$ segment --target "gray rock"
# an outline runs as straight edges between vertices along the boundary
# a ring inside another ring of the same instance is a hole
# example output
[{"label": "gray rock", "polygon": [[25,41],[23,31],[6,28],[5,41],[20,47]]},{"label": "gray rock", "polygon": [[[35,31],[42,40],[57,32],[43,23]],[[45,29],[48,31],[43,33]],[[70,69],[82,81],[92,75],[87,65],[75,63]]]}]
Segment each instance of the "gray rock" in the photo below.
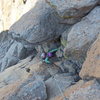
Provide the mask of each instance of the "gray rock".
[{"label": "gray rock", "polygon": [[[69,34],[65,32],[65,34],[68,34],[68,39],[66,36],[67,40],[67,43],[65,48],[64,51],[67,57],[72,57],[76,60],[77,59],[82,61],[83,62],[87,51],[92,43],[94,42],[98,35],[100,31],[100,8],[99,6],[94,9],[85,17],[78,23],[73,26],[69,33]],[[81,58],[83,59],[80,59]]]},{"label": "gray rock", "polygon": [[63,58],[64,54],[63,56],[63,49],[64,49],[61,45],[56,53],[56,56],[59,58]]},{"label": "gray rock", "polygon": [[8,31],[3,31],[5,32],[1,32],[0,35],[0,60],[3,58],[10,47],[13,42],[13,41],[9,35],[8,36]]},{"label": "gray rock", "polygon": [[8,99],[11,100],[46,100],[47,96],[46,92],[46,88],[44,82],[42,81],[33,81],[35,82],[31,82],[25,85],[23,83],[22,86],[19,88],[22,88],[18,91],[17,92],[17,96],[16,93],[15,94],[16,96],[13,96],[13,95]]},{"label": "gray rock", "polygon": [[59,40],[57,39],[55,40],[53,40],[49,42],[44,43],[40,45],[35,46],[35,47],[38,53],[39,51],[40,53],[44,51],[45,52],[47,52],[53,49],[56,49],[60,47],[60,45],[61,45]]},{"label": "gray rock", "polygon": [[30,68],[30,73],[35,74],[36,77],[39,78],[37,76],[41,77],[41,79],[45,81],[46,80],[51,77],[50,72],[48,71],[50,71],[54,74],[56,74],[60,72],[60,68],[54,64],[50,63],[52,64],[47,64],[43,62],[42,61],[40,58],[39,54],[38,57],[36,57],[31,61],[29,65],[26,66],[26,68]]},{"label": "gray rock", "polygon": [[98,4],[100,5],[100,0]]},{"label": "gray rock", "polygon": [[8,33],[8,31],[3,31],[5,32],[1,32],[0,35],[0,70],[2,71],[8,67],[14,65],[20,60],[24,59],[25,58],[31,54],[34,56],[35,56],[37,52],[36,51],[33,47],[29,48],[26,47],[22,44],[18,42],[13,39],[12,38]]},{"label": "gray rock", "polygon": [[80,70],[80,65],[78,65],[78,63],[72,60],[65,60],[63,61],[58,65],[62,70],[64,72],[72,74],[70,75],[78,74],[78,73]]},{"label": "gray rock", "polygon": [[16,64],[17,63],[19,63],[17,62],[27,57],[28,56],[27,51],[27,50],[24,46],[23,44],[22,46],[22,44],[15,41],[14,43],[13,41],[13,43],[8,50],[5,55],[1,62],[1,71],[2,71],[8,67]]},{"label": "gray rock", "polygon": [[[1,69],[2,61],[3,59],[11,46],[13,44],[14,40],[8,35],[8,31],[3,31],[5,32],[1,32],[0,35],[0,67]],[[5,62],[4,61],[4,63],[5,63]]]},{"label": "gray rock", "polygon": [[63,31],[64,33],[64,29],[65,30],[67,26],[62,24],[59,24],[59,17],[55,15],[55,13],[51,7],[44,1],[46,0],[38,0],[36,3],[35,7],[28,12],[24,15],[23,16],[20,20],[13,25],[12,26],[9,31],[9,34],[11,34],[13,38],[22,43],[26,44],[30,43],[34,44],[38,44],[44,42],[54,39],[60,36]]},{"label": "gray rock", "polygon": [[22,60],[17,64],[6,69],[2,72],[0,72],[0,88],[5,87],[7,85],[12,84],[19,81],[26,79],[29,75],[30,73],[26,71],[27,66],[30,62],[31,60],[31,56],[27,57],[26,59]]},{"label": "gray rock", "polygon": [[35,77],[36,79],[40,79],[44,81],[51,77],[50,72],[49,74],[49,70],[54,74],[56,74],[60,72],[60,68],[59,67],[52,64],[46,64],[41,61],[39,57],[36,56],[36,57],[32,59],[32,56],[30,56],[25,59],[18,62],[19,63],[6,69],[2,72],[0,74],[0,88],[4,87],[5,86],[16,82],[17,81],[25,79],[28,77],[28,79],[31,75],[31,77]]},{"label": "gray rock", "polygon": [[96,40],[91,46],[91,47],[87,53],[87,55],[86,59],[83,64],[82,67],[82,68],[79,74],[80,77],[85,80],[88,80],[94,77],[98,79],[100,78],[100,34],[99,34],[97,39]]},{"label": "gray rock", "polygon": [[[95,83],[91,85],[91,83],[88,87],[88,85],[84,86],[86,88],[83,88],[79,89],[71,94],[69,100],[96,100],[100,100],[100,84],[96,82]],[[80,98],[81,98],[82,99],[80,99]]]},{"label": "gray rock", "polygon": [[28,78],[27,80],[21,81],[16,82],[12,84],[10,84],[2,88],[0,88],[0,100],[46,100],[47,96],[46,92],[46,88],[44,82],[40,80],[35,80]]},{"label": "gray rock", "polygon": [[[45,82],[46,84],[47,90],[48,100],[52,98],[56,97],[56,96],[61,94],[61,92],[62,90],[62,92],[71,85],[75,82],[75,76],[69,76],[65,73],[63,74],[56,74],[53,79],[53,77],[52,77]],[[60,92],[59,88],[59,86],[61,90]]]},{"label": "gray rock", "polygon": [[80,20],[83,16],[84,16],[96,5],[98,5],[96,4],[100,1],[98,0],[73,0],[75,1],[71,0],[58,0],[60,1],[56,0],[46,0],[51,7],[55,9],[58,14],[61,18],[65,19],[67,20],[65,20],[61,23],[73,24]]}]

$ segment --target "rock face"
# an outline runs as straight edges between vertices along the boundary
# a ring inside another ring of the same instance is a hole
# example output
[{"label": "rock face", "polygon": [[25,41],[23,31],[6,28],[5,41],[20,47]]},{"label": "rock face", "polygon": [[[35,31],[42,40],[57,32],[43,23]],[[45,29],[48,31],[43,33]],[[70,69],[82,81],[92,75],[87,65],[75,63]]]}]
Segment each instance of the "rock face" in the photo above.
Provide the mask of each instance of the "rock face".
[{"label": "rock face", "polygon": [[76,64],[78,63],[71,60],[63,60],[65,61],[58,62],[56,63],[57,67],[58,65],[59,67],[62,71],[62,72],[69,73],[72,75],[73,75],[77,74],[80,70],[80,65]]},{"label": "rock face", "polygon": [[27,50],[22,44],[15,41],[11,46],[5,56],[2,61],[1,70],[2,71],[8,67],[16,64],[17,62],[26,57],[27,54],[25,54]]},{"label": "rock face", "polygon": [[28,0],[24,3],[23,1],[25,0],[9,0],[11,1],[7,0],[0,0],[0,32],[4,30],[5,30],[9,29],[11,25],[15,23],[21,16],[27,12],[33,7],[34,7],[37,0]]},{"label": "rock face", "polygon": [[66,21],[64,21],[64,23],[73,24],[80,20],[80,18],[87,14],[99,1],[100,0],[73,0],[75,1],[71,0],[58,0],[60,1],[56,0],[45,0],[47,1],[49,5],[55,9],[59,16],[63,18],[64,19],[66,19]]},{"label": "rock face", "polygon": [[0,35],[0,71],[2,71],[6,69],[8,67],[14,65],[20,61],[21,60],[25,58],[31,54],[33,53],[33,56],[36,55],[37,52],[36,51],[34,48],[35,47],[28,48],[24,45],[19,42],[18,42],[13,39],[12,38],[8,33],[8,31],[3,31],[5,32],[1,32]]},{"label": "rock face", "polygon": [[[20,100],[18,99],[23,100],[34,100],[32,99],[37,100],[37,99],[42,100],[46,100],[47,96],[46,92],[46,88],[44,82],[42,80],[38,80],[36,75],[36,77],[35,77],[33,72],[35,71],[35,72],[39,70],[39,64],[38,62],[34,62],[37,60],[35,60],[31,62],[31,57],[29,57],[21,61],[19,62],[21,63],[16,64],[16,65],[6,69],[6,70],[0,73],[0,100]],[[27,66],[28,67],[32,69],[28,72],[26,70]],[[36,68],[36,63],[37,63],[37,67]]]},{"label": "rock face", "polygon": [[10,47],[13,42],[13,38],[12,40],[11,38],[8,34],[8,31],[3,31],[5,32],[0,33],[0,60],[3,58]]},{"label": "rock face", "polygon": [[[46,98],[46,96],[45,91],[43,95],[42,93],[42,89],[43,89],[41,85],[40,84],[40,88],[37,82],[36,92],[34,89],[35,92],[30,91],[31,89],[29,88],[34,88],[35,90],[35,84],[31,83],[30,84],[31,79],[33,80],[37,79],[38,80],[44,80],[47,88],[48,98],[49,99],[50,99],[56,96],[61,94],[57,85],[56,86],[57,82],[62,90],[63,91],[72,84],[74,84],[75,81],[77,81],[77,76],[69,76],[71,75],[66,73],[62,74],[59,74],[59,70],[58,68],[51,65],[43,65],[41,61],[39,61],[39,58],[35,58],[32,60],[31,61],[31,57],[29,57],[23,60],[19,63],[14,66],[8,68],[0,74],[0,93],[3,95],[0,98],[2,100],[3,97],[4,99],[5,100],[14,100],[14,98],[16,98],[15,100],[18,100],[18,98],[27,100],[31,100],[36,97],[36,99]],[[56,81],[50,76],[53,74],[56,80]],[[22,82],[26,80],[28,80],[27,83],[25,81],[24,83]],[[27,69],[28,68],[31,70],[27,71]],[[14,87],[15,87],[13,91],[12,88]],[[39,92],[37,88],[37,86],[39,89]],[[45,99],[41,99],[43,100],[45,100]],[[18,93],[17,95],[15,94]],[[19,89],[20,87],[20,91]],[[50,77],[52,78],[49,78]],[[8,89],[5,89],[6,88]]]},{"label": "rock face", "polygon": [[[78,82],[74,85],[73,85],[65,90],[64,93],[63,93],[66,98],[68,98],[68,100],[99,100],[100,98],[100,94],[99,96],[100,90],[100,84],[95,80],[93,80],[86,82],[82,80],[81,80]],[[60,95],[59,95],[49,100],[62,100],[65,98]]]},{"label": "rock face", "polygon": [[100,5],[100,0],[98,4]]},{"label": "rock face", "polygon": [[[25,83],[21,85],[24,85],[20,87],[22,87],[23,88],[16,92],[18,93],[16,97],[14,96],[10,97],[9,100],[14,100],[15,99],[20,100],[18,99],[22,100],[20,99],[29,100],[38,99],[42,100],[46,100],[47,96],[46,92],[46,88],[44,82],[40,81],[33,81],[35,82],[31,82],[27,84],[24,86]],[[16,93],[15,94],[16,96]]]},{"label": "rock face", "polygon": [[[67,41],[67,42],[64,52],[65,50],[65,54],[69,57],[73,56],[73,58],[80,60],[78,59],[83,58],[85,57],[83,56],[85,56],[88,49],[93,42],[97,37],[100,31],[100,16],[99,18],[100,14],[100,8],[99,6],[95,8],[91,11],[91,12],[78,23],[73,26],[68,35],[68,38],[66,35]],[[63,34],[67,34],[66,32]]]},{"label": "rock face", "polygon": [[40,59],[38,58],[40,57],[38,57],[33,58],[33,61],[31,56],[30,56],[26,58],[27,59],[22,60],[17,64],[6,69],[2,72],[0,74],[0,88],[1,88],[7,85],[14,83],[14,82],[24,80],[29,77],[31,76],[35,77],[34,76],[38,79],[38,78],[42,80],[47,80],[50,76],[51,78],[51,76],[48,70],[51,70],[54,74],[55,72],[55,74],[59,72],[60,69],[58,67],[51,65],[49,65],[42,63]]},{"label": "rock face", "polygon": [[6,70],[0,73],[0,88],[4,87],[5,86],[13,83],[19,81],[27,79],[30,73],[27,72],[25,68],[26,65],[30,62],[31,58],[32,57],[29,57],[21,61],[19,62],[21,63],[16,64],[16,65],[6,69]]},{"label": "rock face", "polygon": [[[5,32],[0,33],[0,70],[2,65],[2,61],[10,47],[13,43],[15,41],[8,35],[8,31],[3,31]],[[7,63],[5,62],[3,62],[3,63]]]},{"label": "rock face", "polygon": [[[12,39],[10,35],[8,35],[8,32],[2,32],[0,35],[1,36],[0,39],[1,37],[0,44],[0,71],[2,71],[8,67],[14,65],[19,61],[25,58],[32,53],[31,52],[32,50],[35,54],[36,53],[34,49],[30,50],[27,48],[22,44]],[[34,53],[33,55],[35,55]]]},{"label": "rock face", "polygon": [[[100,8],[99,3],[100,5],[100,0],[58,0],[60,1],[54,0],[16,0],[0,0],[0,24],[1,24],[0,28],[5,29],[9,26],[15,21],[19,20],[11,26],[10,30],[0,33],[0,70],[3,72],[0,72],[0,100],[100,100],[100,41]],[[23,15],[29,8],[34,7],[30,11]],[[58,50],[55,52],[49,52],[54,49]],[[44,59],[40,55],[44,53]],[[47,63],[48,59],[50,60],[50,64]],[[86,54],[88,50],[87,59]],[[49,54],[53,56],[48,57]],[[83,63],[86,57],[86,61]],[[19,19],[20,15],[22,17]]]},{"label": "rock face", "polygon": [[82,68],[81,72],[80,73],[81,78],[85,79],[83,78],[89,78],[93,77],[100,78],[100,34],[98,38],[95,42],[94,42],[90,50],[88,51],[86,60],[83,65]]},{"label": "rock face", "polygon": [[40,53],[44,51],[47,52],[50,50],[54,49],[59,48],[61,44],[59,40],[57,38],[57,40],[46,42],[41,45],[39,45],[35,46],[36,50]]},{"label": "rock face", "polygon": [[[73,76],[69,76],[65,73],[63,74],[56,74],[54,77],[50,78],[45,82],[47,87],[48,100],[50,100],[58,95],[61,95],[61,90],[62,92],[65,91],[65,89],[69,87],[69,86],[75,82],[75,76],[71,77]],[[59,88],[60,88],[60,89],[59,90]]]},{"label": "rock face", "polygon": [[[31,79],[33,80],[38,79],[36,80],[41,80],[45,81],[45,82],[47,89],[48,99],[50,99],[56,96],[61,94],[58,85],[57,87],[57,82],[60,87],[62,91],[63,91],[75,82],[77,81],[77,76],[71,76],[70,74],[66,73],[60,74],[60,69],[56,66],[44,64],[36,57],[32,61],[31,56],[21,61],[17,64],[13,66],[8,68],[4,71],[0,73],[0,93],[2,94],[1,98],[6,98],[3,100],[14,100],[14,98],[16,98],[15,100],[17,100],[19,98],[21,99],[26,98],[26,100],[31,100],[31,92],[33,96],[32,96],[34,99],[34,94],[37,98],[36,99],[40,96],[40,98],[42,94],[41,90],[40,92],[42,86],[39,87],[39,89],[40,87],[39,93],[37,89],[36,92],[29,91],[30,89],[28,91],[27,87],[34,88],[33,86],[36,86],[33,83],[28,83],[32,80]],[[27,84],[26,83],[26,82],[23,83],[21,82],[26,80],[29,80]],[[14,91],[13,89],[12,91],[12,87],[15,87]],[[46,95],[44,95],[42,97],[46,98]],[[50,76],[53,75],[54,77],[54,78]],[[21,86],[20,89],[19,91],[19,86]],[[30,69],[29,71],[26,69]],[[31,85],[32,84],[32,87],[30,87]],[[54,79],[55,77],[56,81]],[[4,89],[7,88],[7,90]],[[17,95],[15,94],[18,93]],[[28,95],[23,95],[26,94]],[[44,98],[43,100],[45,100]],[[8,98],[10,99],[7,99]],[[41,98],[40,99],[41,100]]]},{"label": "rock face", "polygon": [[[99,83],[93,82],[95,83],[93,83],[89,85],[85,86],[85,84],[82,86],[86,88],[81,88],[77,91],[76,91],[73,93],[71,95],[69,99],[70,100],[99,100],[100,98],[100,94],[99,96],[100,92],[100,87]],[[88,83],[89,83],[89,82],[88,81]]]},{"label": "rock face", "polygon": [[66,29],[66,26],[61,24],[59,24],[59,18],[56,16],[55,16],[54,12],[50,6],[46,3],[45,2],[44,0],[38,0],[38,1],[33,9],[32,9],[27,13],[17,22],[13,25],[12,26],[9,31],[9,32],[12,36],[12,37],[17,39],[18,40],[23,42],[25,43],[29,42],[28,43],[38,44],[36,43],[46,42],[46,41],[54,39],[60,36],[62,32]]},{"label": "rock face", "polygon": [[35,80],[36,81],[32,81],[26,82],[28,81],[24,82],[23,81],[21,82],[17,82],[13,84],[9,85],[5,87],[0,90],[0,100],[46,100],[47,96],[46,92],[46,88],[44,82],[43,81]]}]

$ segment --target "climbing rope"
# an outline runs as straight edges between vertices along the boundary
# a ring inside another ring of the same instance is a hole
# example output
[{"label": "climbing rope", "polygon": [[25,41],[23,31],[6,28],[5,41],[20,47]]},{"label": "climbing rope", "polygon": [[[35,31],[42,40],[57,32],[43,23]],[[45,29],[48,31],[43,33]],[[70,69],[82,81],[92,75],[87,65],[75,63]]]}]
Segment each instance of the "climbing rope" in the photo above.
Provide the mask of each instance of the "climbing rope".
[{"label": "climbing rope", "polygon": [[[53,52],[54,53],[58,51],[58,49],[53,49],[49,51],[48,52],[47,54],[43,52],[41,55],[41,58],[43,58],[43,62],[45,62],[47,64],[52,64],[54,66],[59,67],[55,64],[50,62],[49,59],[49,58],[53,56]],[[48,70],[49,74],[51,75],[57,85],[57,86],[59,90],[59,91],[64,99],[64,100],[68,100],[67,99],[64,95],[61,88],[58,83],[54,75],[56,75],[52,73],[54,72],[50,71],[50,67],[49,65]],[[64,69],[63,70],[64,72]]]},{"label": "climbing rope", "polygon": [[[49,66],[48,68],[48,71],[49,73],[52,77],[57,85],[58,89],[62,96],[63,100],[68,100],[64,95],[62,90],[57,81],[57,80],[54,75],[56,74],[53,74],[52,69],[51,71]],[[54,66],[57,65],[52,63],[53,67]]]},{"label": "climbing rope", "polygon": [[[43,59],[42,58],[43,62],[45,62],[47,64],[51,64],[49,65],[48,66],[48,71],[51,76],[54,80],[57,85],[59,91],[62,96],[63,100],[68,100],[64,95],[62,90],[58,83],[56,77],[55,79],[55,75],[52,71],[52,70],[49,69],[51,68],[50,65],[52,65],[58,67],[57,65],[52,62],[52,64],[49,60],[49,58],[53,56],[53,52],[54,53],[59,49],[52,49],[54,50],[50,50],[46,55],[46,53],[42,53],[41,56]],[[37,80],[39,78],[36,72],[34,70],[34,75]],[[30,69],[27,69],[27,72],[30,72]],[[63,68],[63,70],[64,70],[64,69]]]}]

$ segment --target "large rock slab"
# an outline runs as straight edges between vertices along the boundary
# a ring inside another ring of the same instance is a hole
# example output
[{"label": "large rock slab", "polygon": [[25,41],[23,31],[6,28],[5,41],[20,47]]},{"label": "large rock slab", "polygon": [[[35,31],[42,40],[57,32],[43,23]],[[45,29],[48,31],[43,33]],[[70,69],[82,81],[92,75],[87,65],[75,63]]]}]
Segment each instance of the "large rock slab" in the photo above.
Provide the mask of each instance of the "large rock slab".
[{"label": "large rock slab", "polygon": [[58,0],[60,1],[56,0],[46,0],[51,7],[55,9],[58,14],[61,18],[66,19],[64,22],[64,23],[73,24],[77,22],[78,21],[90,11],[99,1],[100,0],[73,0],[75,1],[71,0]]},{"label": "large rock slab", "polygon": [[[47,88],[48,100],[52,100],[54,98],[59,95],[62,95],[63,91],[67,90],[65,89],[67,88],[73,84],[74,84],[75,80],[76,80],[76,76],[69,76],[68,74],[64,73],[62,74],[57,74],[52,76],[54,77],[49,78],[45,83]],[[61,92],[62,90],[62,94]]]},{"label": "large rock slab", "polygon": [[[1,58],[1,71],[5,70],[6,68],[16,64],[21,60],[25,58],[31,54],[33,55],[33,58],[35,56],[37,52],[36,51],[34,48],[30,49],[26,48],[24,45],[19,42],[15,41],[13,41],[13,42],[10,46],[6,53],[5,52],[5,56],[4,56],[2,60]],[[5,45],[7,44],[3,45],[3,46],[7,46]]]},{"label": "large rock slab", "polygon": [[[0,35],[0,68],[1,70],[2,62],[2,61],[9,49],[13,43],[15,41],[8,35],[8,31],[3,31],[5,32],[1,32]],[[4,61],[4,63],[5,63],[5,62]]]},{"label": "large rock slab", "polygon": [[19,61],[25,58],[31,54],[34,56],[35,56],[37,52],[36,51],[34,48],[34,47],[29,48],[25,46],[19,42],[18,42],[11,38],[11,37],[8,33],[8,31],[3,31],[5,32],[1,32],[0,35],[0,71],[2,71],[8,67],[14,65]]},{"label": "large rock slab", "polygon": [[29,78],[27,77],[31,74],[27,72],[25,68],[26,65],[30,62],[31,58],[32,57],[29,57],[25,59],[21,61],[19,61],[21,62],[17,64],[4,70],[4,71],[0,73],[0,88],[4,87],[5,86],[13,83],[19,81],[23,80],[27,78]]},{"label": "large rock slab", "polygon": [[6,53],[12,44],[13,43],[13,39],[10,39],[12,38],[8,35],[8,31],[3,31],[5,32],[1,32],[0,35],[0,60],[4,57]]},{"label": "large rock slab", "polygon": [[98,4],[100,5],[100,0]]},{"label": "large rock slab", "polygon": [[17,81],[20,81],[25,79],[29,77],[35,77],[36,79],[40,79],[45,81],[46,80],[51,77],[51,76],[48,70],[50,70],[54,73],[56,74],[56,73],[60,72],[60,68],[52,64],[48,65],[50,64],[46,64],[41,61],[39,57],[36,56],[35,58],[32,58],[32,56],[28,56],[30,57],[25,58],[27,59],[21,60],[20,61],[18,64],[11,66],[3,71],[3,72],[0,73],[0,88],[1,88],[9,84],[11,84]]},{"label": "large rock slab", "polygon": [[71,75],[75,75],[79,73],[80,69],[80,65],[78,65],[78,63],[72,60],[62,60],[64,61],[59,61],[54,63],[60,68],[62,72],[69,73]]},{"label": "large rock slab", "polygon": [[90,77],[94,78],[92,77],[100,78],[100,34],[98,38],[95,42],[94,42],[90,50],[88,51],[86,60],[83,65],[80,73],[81,78],[85,79],[92,78]]},{"label": "large rock slab", "polygon": [[26,54],[25,54],[27,50],[26,49],[22,44],[15,41],[10,47],[6,54],[5,55],[2,61],[1,70],[2,71],[8,67],[11,66],[15,64],[20,60],[26,57]]},{"label": "large rock slab", "polygon": [[[100,84],[98,82],[94,82],[94,84],[92,81],[92,85],[91,83],[88,82],[87,84],[84,84],[82,86],[79,90],[73,92],[70,96],[69,100],[100,100],[100,94],[99,96],[100,92]],[[89,83],[91,85],[88,85],[88,83]],[[86,87],[86,85],[87,85],[87,86]]]},{"label": "large rock slab", "polygon": [[53,10],[45,1],[46,0],[38,0],[36,3],[35,7],[28,12],[24,15],[23,16],[23,17],[13,25],[11,27],[9,31],[9,32],[12,36],[14,38],[17,40],[21,41],[23,43],[31,43],[35,44],[48,41],[56,38],[60,36],[63,31],[64,31],[66,26],[61,24],[59,24],[59,19],[55,14]]},{"label": "large rock slab", "polygon": [[[95,8],[87,15],[87,16],[82,19],[79,23],[75,24],[69,32],[69,35],[65,30],[66,37],[67,41],[64,51],[67,57],[74,57],[72,58],[77,59],[83,61],[84,61],[84,58],[88,49],[93,42],[94,42],[98,35],[100,31],[100,8],[99,6]],[[80,59],[81,58],[83,59]]]},{"label": "large rock slab", "polygon": [[[73,85],[66,89],[63,93],[66,98],[68,98],[68,100],[99,100],[100,98],[100,94],[99,96],[100,90],[100,84],[95,80],[88,81],[86,82],[82,80],[81,80],[78,82],[74,85]],[[65,98],[60,95],[58,95],[54,98],[50,99],[51,100],[62,100]]]},{"label": "large rock slab", "polygon": [[35,80],[27,81],[28,80],[24,81],[19,81],[9,85],[5,87],[0,89],[0,100],[39,100],[37,99],[42,100],[46,100],[47,97],[45,84],[43,83],[45,82],[37,80],[33,81]]}]

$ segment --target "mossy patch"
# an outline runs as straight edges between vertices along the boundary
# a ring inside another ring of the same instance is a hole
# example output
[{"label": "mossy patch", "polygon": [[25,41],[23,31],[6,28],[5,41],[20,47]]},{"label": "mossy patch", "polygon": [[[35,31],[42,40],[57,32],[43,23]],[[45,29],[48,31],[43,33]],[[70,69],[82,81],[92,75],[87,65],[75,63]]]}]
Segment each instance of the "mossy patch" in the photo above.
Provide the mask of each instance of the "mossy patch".
[{"label": "mossy patch", "polygon": [[61,39],[61,43],[65,48],[67,44],[67,40]]}]

